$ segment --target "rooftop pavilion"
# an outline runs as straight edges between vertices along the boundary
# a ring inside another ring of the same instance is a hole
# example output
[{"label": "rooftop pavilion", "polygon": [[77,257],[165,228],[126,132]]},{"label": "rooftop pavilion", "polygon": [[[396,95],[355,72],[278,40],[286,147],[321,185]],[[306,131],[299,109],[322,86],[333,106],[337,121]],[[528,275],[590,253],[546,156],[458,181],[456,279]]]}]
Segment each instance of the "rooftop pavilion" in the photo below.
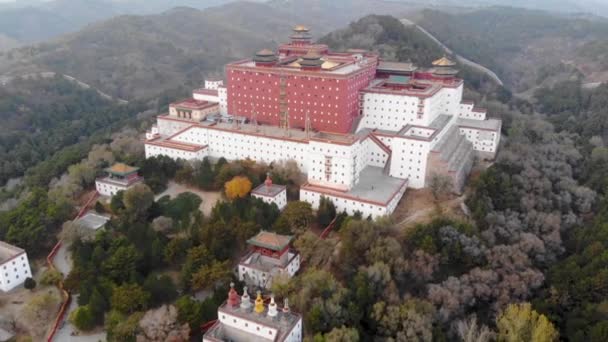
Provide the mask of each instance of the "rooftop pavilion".
[{"label": "rooftop pavilion", "polygon": [[276,252],[280,252],[286,249],[290,244],[294,238],[293,236],[284,235],[280,235],[275,233],[262,230],[255,236],[247,240],[247,243],[253,246],[271,250]]},{"label": "rooftop pavilion", "polygon": [[117,163],[112,166],[104,170],[108,176],[97,179],[96,182],[104,182],[110,184],[114,184],[120,186],[129,186],[135,183],[139,182],[144,179],[138,175],[139,168],[130,166],[123,163]]},{"label": "rooftop pavilion", "polygon": [[25,250],[2,241],[0,241],[0,264],[2,264],[26,252],[25,251]]},{"label": "rooftop pavilion", "polygon": [[103,170],[105,171],[109,174],[116,176],[122,177],[126,177],[135,173],[139,170],[139,168],[130,166],[123,163],[117,163],[112,166]]}]

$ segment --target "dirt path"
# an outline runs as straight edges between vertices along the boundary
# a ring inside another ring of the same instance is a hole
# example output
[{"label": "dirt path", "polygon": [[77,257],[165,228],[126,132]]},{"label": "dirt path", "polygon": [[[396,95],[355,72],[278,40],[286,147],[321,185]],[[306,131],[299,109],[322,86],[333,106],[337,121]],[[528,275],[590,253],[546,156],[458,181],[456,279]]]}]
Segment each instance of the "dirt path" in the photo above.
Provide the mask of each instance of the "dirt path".
[{"label": "dirt path", "polygon": [[467,196],[452,196],[436,203],[434,197],[429,189],[408,189],[403,200],[396,209],[394,213],[395,225],[399,229],[410,226],[414,224],[421,224],[428,223],[439,213],[449,216],[462,216],[461,205]]},{"label": "dirt path", "polygon": [[211,212],[216,203],[222,199],[222,195],[221,192],[214,192],[204,191],[194,188],[190,187],[170,181],[166,190],[160,194],[156,195],[155,200],[157,200],[164,196],[168,195],[172,198],[174,198],[178,195],[185,192],[190,192],[196,194],[203,200],[199,209],[203,212],[205,216],[209,216]]}]

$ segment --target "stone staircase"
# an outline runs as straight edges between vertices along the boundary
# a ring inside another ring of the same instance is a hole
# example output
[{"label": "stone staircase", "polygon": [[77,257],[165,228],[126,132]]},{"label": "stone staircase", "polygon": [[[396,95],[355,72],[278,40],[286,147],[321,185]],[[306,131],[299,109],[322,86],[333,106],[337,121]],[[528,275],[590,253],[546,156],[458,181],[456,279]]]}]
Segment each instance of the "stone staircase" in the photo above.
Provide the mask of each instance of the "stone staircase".
[{"label": "stone staircase", "polygon": [[457,126],[452,126],[430,152],[427,167],[426,181],[429,182],[433,174],[438,174],[448,176],[452,179],[453,186],[456,193],[461,193],[468,175],[473,165],[474,159],[474,152],[472,144],[467,140],[465,136],[460,134]]}]

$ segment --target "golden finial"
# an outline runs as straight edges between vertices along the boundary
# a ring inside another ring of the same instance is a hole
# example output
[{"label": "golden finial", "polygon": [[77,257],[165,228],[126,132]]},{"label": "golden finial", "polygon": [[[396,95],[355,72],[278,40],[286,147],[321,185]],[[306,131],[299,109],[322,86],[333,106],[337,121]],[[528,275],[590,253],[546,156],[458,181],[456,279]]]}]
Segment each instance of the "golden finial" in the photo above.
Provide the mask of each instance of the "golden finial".
[{"label": "golden finial", "polygon": [[261,295],[261,291],[257,291],[257,297],[255,301],[255,306],[254,311],[259,314],[263,313],[265,309],[263,300]]}]

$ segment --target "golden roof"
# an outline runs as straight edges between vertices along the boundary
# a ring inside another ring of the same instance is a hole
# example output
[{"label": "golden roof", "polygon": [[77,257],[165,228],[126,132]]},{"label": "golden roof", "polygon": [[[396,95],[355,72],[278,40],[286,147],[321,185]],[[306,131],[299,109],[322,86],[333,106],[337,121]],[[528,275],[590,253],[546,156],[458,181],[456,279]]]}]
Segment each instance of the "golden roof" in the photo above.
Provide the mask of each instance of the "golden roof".
[{"label": "golden roof", "polygon": [[321,55],[317,52],[313,50],[309,50],[304,56],[301,57],[304,59],[320,59],[321,57]]},{"label": "golden roof", "polygon": [[276,54],[271,50],[266,48],[257,52],[256,55],[263,56],[270,56]]},{"label": "golden roof", "polygon": [[116,174],[127,174],[132,173],[138,170],[138,168],[127,165],[123,163],[116,163],[111,167],[107,169],[105,170]]},{"label": "golden roof", "polygon": [[432,62],[432,65],[435,66],[454,66],[457,64],[445,56],[441,58]]},{"label": "golden roof", "polygon": [[293,29],[293,31],[300,32],[306,32],[310,30],[306,27],[307,26],[302,25],[296,25]]},{"label": "golden roof", "polygon": [[[321,66],[322,69],[327,70],[332,69],[337,66],[341,64],[333,61],[325,60]],[[293,63],[288,64],[288,66],[297,68],[301,67],[299,61],[301,61],[301,58],[300,60],[292,62]]]},{"label": "golden roof", "polygon": [[248,240],[247,242],[256,246],[267,248],[280,251],[286,246],[293,240],[293,236],[280,235],[272,232],[265,231],[261,231],[255,236]]}]

